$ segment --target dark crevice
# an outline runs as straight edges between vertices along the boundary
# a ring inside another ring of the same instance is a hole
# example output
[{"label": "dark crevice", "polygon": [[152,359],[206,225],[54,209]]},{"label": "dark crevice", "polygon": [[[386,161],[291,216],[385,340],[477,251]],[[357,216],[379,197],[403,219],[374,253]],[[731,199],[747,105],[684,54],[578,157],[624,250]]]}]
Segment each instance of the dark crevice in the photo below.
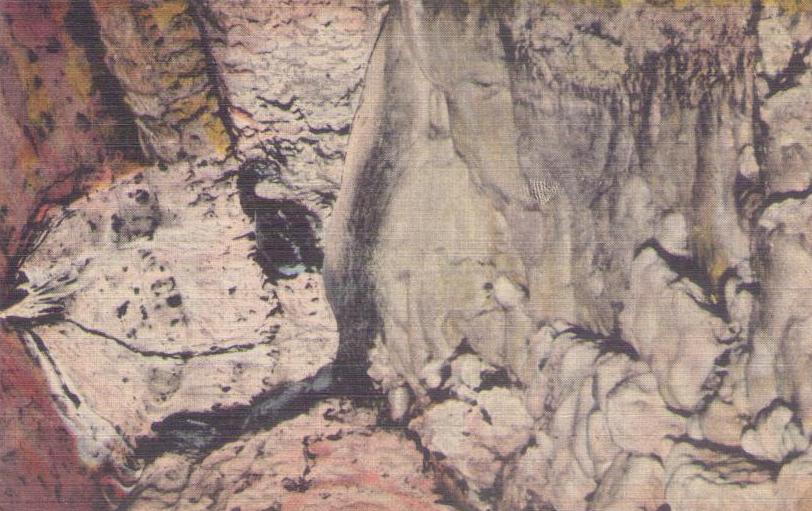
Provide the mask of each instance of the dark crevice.
[{"label": "dark crevice", "polygon": [[[753,181],[737,173],[735,178],[733,194],[738,218],[745,220],[751,228],[757,219],[757,214],[764,200],[765,189],[763,184],[759,181]],[[757,164],[759,161],[758,153],[756,154]],[[760,129],[767,129],[765,127]]]},{"label": "dark crevice", "polygon": [[[392,408],[388,399],[382,400],[375,426],[388,431],[395,431],[406,434],[408,431],[407,425],[416,417],[419,410],[414,406],[410,406],[400,418],[392,419]],[[411,387],[407,385],[404,387],[409,396],[409,403],[415,403],[417,399],[416,395]]]},{"label": "dark crevice", "polygon": [[412,442],[417,450],[422,454],[423,462],[423,473],[433,473],[435,481],[433,491],[440,496],[434,503],[452,507],[462,511],[477,511],[474,507],[467,502],[466,493],[470,491],[465,480],[448,467],[440,463],[445,457],[442,453],[430,451],[423,443],[417,432],[406,428],[403,432],[404,437]]},{"label": "dark crevice", "polygon": [[267,339],[252,343],[247,343],[223,347],[212,346],[212,349],[205,351],[194,351],[190,350],[173,352],[167,352],[155,350],[142,350],[116,337],[94,328],[88,327],[72,319],[61,319],[63,322],[72,324],[84,332],[88,334],[104,338],[111,341],[132,353],[145,357],[154,357],[166,359],[188,360],[195,357],[206,357],[238,352],[242,352],[250,350],[260,346],[269,344],[273,342],[275,338],[273,334]]},{"label": "dark crevice", "polygon": [[[75,168],[74,172],[61,176],[49,185],[38,192],[37,207],[32,209],[26,220],[22,225],[20,239],[15,253],[8,256],[5,274],[0,275],[0,311],[16,304],[7,297],[9,292],[26,278],[18,272],[25,261],[36,249],[46,236],[53,221],[60,223],[65,217],[56,220],[44,214],[51,207],[66,206],[83,195],[86,177],[93,172],[92,168],[82,165]],[[57,197],[52,197],[52,191],[64,186],[67,182],[71,182],[71,190]],[[26,296],[21,293],[13,293],[18,301]],[[7,249],[2,251],[7,254]]]},{"label": "dark crevice", "polygon": [[[619,325],[617,324],[610,335],[603,335],[579,326],[573,326],[557,334],[556,337],[565,334],[570,334],[581,340],[597,343],[599,351],[599,356],[611,353],[624,354],[634,361],[640,360],[640,355],[634,347],[634,346],[621,338]],[[544,368],[542,364],[540,368]]]},{"label": "dark crevice", "polygon": [[256,97],[265,104],[284,111],[290,111],[298,114],[303,115],[303,113],[300,108],[293,108],[299,98],[295,95],[291,96],[290,100],[286,103],[276,99],[263,97],[262,95],[257,95]]},{"label": "dark crevice", "polygon": [[763,201],[760,210],[761,213],[772,205],[777,204],[790,199],[799,200],[804,200],[808,198],[812,195],[812,187],[802,190],[794,190],[783,192],[772,193],[766,196]]},{"label": "dark crevice", "polygon": [[226,85],[218,67],[212,48],[212,38],[209,30],[209,26],[222,31],[222,27],[217,24],[216,18],[209,10],[207,2],[192,1],[188,3],[190,16],[200,35],[199,45],[204,58],[206,74],[216,99],[218,107],[215,113],[222,123],[230,142],[230,152],[236,151],[238,143],[238,130],[231,116],[231,106]]},{"label": "dark crevice", "polygon": [[[731,446],[720,444],[707,440],[698,440],[684,435],[677,437],[667,437],[677,443],[682,443],[690,445],[695,448],[709,450],[727,456],[741,459],[750,463],[759,469],[768,472],[774,480],[777,476],[783,464],[772,461],[758,458],[748,453],[739,447]],[[705,468],[712,468],[714,464],[705,464],[697,461],[698,464],[705,465]]]},{"label": "dark crevice", "polygon": [[[349,398],[359,406],[378,406],[381,395],[375,390],[366,372],[368,362],[345,359],[321,368],[314,376],[295,382],[289,382],[252,399],[251,404],[217,408],[203,412],[183,412],[174,414],[152,426],[154,436],[137,439],[136,455],[150,462],[165,452],[182,452],[201,457],[248,432],[266,429],[307,412],[319,401],[338,396]],[[323,258],[317,234],[321,228],[318,217],[306,207],[291,199],[259,197],[256,193],[256,187],[261,181],[282,184],[281,167],[285,161],[273,159],[250,159],[229,175],[236,175],[240,203],[244,213],[255,221],[254,239],[257,245],[254,257],[270,281],[296,276],[290,269],[297,266],[306,271],[320,271]],[[171,354],[186,357],[186,353]]]},{"label": "dark crevice", "polygon": [[[44,341],[37,333],[30,329],[22,329],[15,325],[11,325],[17,334],[18,338],[31,359],[38,367],[42,367],[38,360],[38,356],[30,350],[23,338],[28,338],[33,343],[37,350],[47,361],[50,367],[61,381],[63,376],[58,366],[52,356]],[[62,392],[71,402],[77,410],[81,405],[81,400],[77,394],[72,391],[63,380],[60,387]]]},{"label": "dark crevice", "polygon": [[620,39],[603,32],[603,29],[601,21],[594,21],[588,25],[582,24],[576,24],[575,27],[578,31],[598,38],[618,47],[622,46],[622,42]]},{"label": "dark crevice", "polygon": [[282,198],[265,198],[257,196],[255,189],[258,183],[264,180],[276,182],[281,182],[280,165],[272,160],[251,159],[243,163],[238,172],[237,184],[242,209],[245,214],[254,220],[256,248],[254,258],[270,281],[274,283],[281,279],[293,278],[304,272],[319,271],[322,267],[324,257],[317,234],[322,228],[320,218],[306,207],[293,200]]},{"label": "dark crevice", "polygon": [[[764,421],[776,410],[783,407],[793,411],[795,414],[795,410],[792,404],[780,398],[776,398],[767,406],[761,409],[751,421],[754,425]],[[792,418],[797,421],[797,415]]]},{"label": "dark crevice", "polygon": [[[139,162],[145,162],[145,156],[142,151],[134,114],[125,101],[125,92],[119,81],[112,73],[105,62],[106,50],[101,38],[100,28],[89,0],[71,0],[69,9],[64,19],[65,29],[74,42],[83,49],[90,66],[93,88],[99,94],[102,107],[101,115],[108,117],[113,121],[105,138],[106,147],[114,154],[120,154],[124,159]],[[79,130],[87,130],[91,125],[91,121],[81,114],[76,118],[76,125]]]},{"label": "dark crevice", "polygon": [[498,387],[503,388],[512,388],[517,386],[511,379],[507,369],[503,368],[501,368],[494,370],[485,370],[480,373],[480,385],[473,389],[477,392],[491,390]]},{"label": "dark crevice", "polygon": [[351,399],[356,407],[377,407],[381,395],[368,390],[372,388],[367,380],[363,385],[364,392],[358,392],[353,383],[345,380],[333,364],[328,364],[312,376],[299,381],[285,383],[274,389],[252,398],[250,404],[227,407],[214,407],[211,411],[175,413],[151,426],[155,436],[137,438],[135,455],[150,463],[163,454],[169,452],[182,452],[201,458],[225,444],[235,440],[244,434],[268,429],[307,412],[318,403],[333,397],[345,397]]},{"label": "dark crevice", "polygon": [[350,125],[346,123],[346,125],[336,128],[329,125],[313,127],[308,125],[309,132],[316,135],[333,133],[339,135],[348,135],[350,132]]},{"label": "dark crevice", "polygon": [[778,93],[791,89],[799,85],[799,78],[809,70],[805,60],[812,51],[812,39],[810,39],[803,45],[796,43],[791,56],[786,66],[776,74],[772,76],[762,73],[760,76],[764,79],[768,86],[768,91],[764,98],[767,99]]},{"label": "dark crevice", "polygon": [[166,452],[185,452],[202,458],[212,451],[227,443],[235,440],[244,433],[266,429],[306,412],[316,403],[333,395],[332,388],[333,382],[331,366],[326,366],[313,376],[297,382],[284,384],[277,388],[253,398],[251,404],[216,408],[203,412],[182,412],[174,414],[152,425],[153,437],[138,438],[135,454],[149,463]]},{"label": "dark crevice", "polygon": [[748,19],[745,34],[750,35],[758,35],[758,24],[760,20],[764,7],[762,0],[752,0],[751,5],[751,13]]},{"label": "dark crevice", "polygon": [[[752,102],[751,124],[752,128],[752,143],[754,155],[759,170],[759,174],[756,182],[747,187],[745,182],[740,182],[738,175],[734,186],[737,211],[740,217],[748,221],[751,229],[755,227],[763,210],[763,201],[765,193],[764,178],[764,171],[767,161],[767,151],[769,135],[769,127],[760,114],[764,99],[755,93]],[[762,0],[752,0],[751,15],[748,21],[746,33],[758,40],[759,34],[758,26],[764,7]],[[758,90],[755,83],[756,79],[753,74],[750,78],[753,90]],[[761,57],[761,50],[757,46],[756,57]]]},{"label": "dark crevice", "polygon": [[68,388],[66,384],[62,384],[61,387],[62,391],[70,400],[74,405],[78,409],[81,405],[81,401],[79,397]]},{"label": "dark crevice", "polygon": [[683,278],[695,284],[701,288],[705,297],[703,302],[690,295],[687,295],[702,309],[728,322],[730,317],[725,300],[723,289],[726,282],[731,277],[730,270],[735,277],[735,269],[728,269],[716,285],[712,282],[706,270],[692,257],[675,255],[664,249],[656,239],[651,238],[636,248],[634,252],[635,258],[646,249],[652,249],[665,263],[670,270],[677,274],[677,281]]}]

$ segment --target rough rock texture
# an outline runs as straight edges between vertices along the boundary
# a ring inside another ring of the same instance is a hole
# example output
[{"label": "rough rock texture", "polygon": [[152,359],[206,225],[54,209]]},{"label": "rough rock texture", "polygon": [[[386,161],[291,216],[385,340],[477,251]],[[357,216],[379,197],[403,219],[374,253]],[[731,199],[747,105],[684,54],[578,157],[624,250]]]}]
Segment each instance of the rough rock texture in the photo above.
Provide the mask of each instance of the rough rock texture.
[{"label": "rough rock texture", "polygon": [[433,492],[434,482],[413,442],[396,433],[377,428],[375,415],[368,410],[354,410],[347,401],[328,400],[307,413],[266,432],[243,436],[213,452],[200,461],[172,453],[161,457],[146,469],[141,477],[141,488],[129,509],[149,511],[162,509],[199,510],[204,509],[258,511],[272,509],[320,510],[324,509],[393,511],[406,509],[439,511],[453,508],[439,503],[441,496]]},{"label": "rough rock texture", "polygon": [[200,3],[183,0],[130,1],[126,0],[91,0],[107,52],[107,64],[125,92],[125,99],[134,114],[141,145],[147,155],[168,161],[212,154],[224,155],[233,143],[233,135],[211,53],[211,43],[205,30],[204,8]]},{"label": "rough rock texture", "polygon": [[[803,291],[808,266],[807,229],[806,87],[810,32],[807,12],[739,3],[717,7],[699,2],[659,6],[636,1],[607,7],[552,2],[403,1],[393,5],[371,56],[363,98],[353,126],[341,192],[328,232],[325,277],[341,335],[339,359],[356,360],[369,351],[370,373],[390,395],[391,409],[411,417],[410,426],[456,482],[461,499],[477,509],[699,509],[804,507],[806,502],[778,493],[774,482],[784,465],[809,447],[808,361],[804,325],[810,308]],[[801,475],[796,485],[812,485]]]},{"label": "rough rock texture", "polygon": [[372,2],[361,0],[316,0],[267,2],[262,0],[249,0],[238,2],[207,1],[209,28],[213,57],[221,80],[235,132],[239,135],[239,150],[249,156],[270,158],[286,166],[284,177],[290,185],[336,196],[353,115],[360,92],[367,60],[378,29],[381,9]]},{"label": "rough rock texture", "polygon": [[94,474],[82,466],[75,444],[76,434],[65,426],[43,375],[20,344],[20,335],[7,322],[8,308],[21,298],[18,269],[43,232],[49,207],[75,199],[88,185],[120,171],[139,154],[130,147],[135,132],[124,104],[115,87],[103,87],[110,75],[103,65],[104,48],[98,42],[98,32],[77,29],[76,20],[88,14],[80,3],[31,1],[0,3],[0,127],[0,302],[0,464],[0,509],[88,509],[105,503],[98,481],[104,478],[103,470]]},{"label": "rough rock texture", "polygon": [[[50,2],[4,5],[0,117],[7,132],[0,217],[0,319],[3,329],[2,405],[25,416],[23,426],[5,426],[0,464],[4,508],[35,498],[66,509],[92,509],[104,498],[119,509],[440,509],[580,511],[741,509],[806,510],[812,497],[812,405],[809,280],[812,276],[810,187],[812,12],[803,2],[595,2],[432,0],[195,1],[73,0],[38,27],[17,28]],[[47,468],[36,494],[25,489],[39,463]],[[31,373],[22,390],[13,379]]]},{"label": "rough rock texture", "polygon": [[182,163],[175,166],[148,168],[70,205],[23,267],[32,293],[16,306],[18,318],[37,306],[28,303],[45,297],[60,300],[62,317],[28,331],[30,349],[38,353],[54,387],[65,389],[64,407],[71,423],[81,432],[84,453],[102,464],[109,455],[123,463],[137,439],[151,434],[151,425],[176,414],[233,408],[283,384],[308,378],[331,360],[337,344],[333,316],[321,296],[321,278],[308,272],[274,285],[252,259],[258,258],[252,219],[244,213],[234,177],[217,181],[210,176],[221,169],[201,162],[194,166]]}]

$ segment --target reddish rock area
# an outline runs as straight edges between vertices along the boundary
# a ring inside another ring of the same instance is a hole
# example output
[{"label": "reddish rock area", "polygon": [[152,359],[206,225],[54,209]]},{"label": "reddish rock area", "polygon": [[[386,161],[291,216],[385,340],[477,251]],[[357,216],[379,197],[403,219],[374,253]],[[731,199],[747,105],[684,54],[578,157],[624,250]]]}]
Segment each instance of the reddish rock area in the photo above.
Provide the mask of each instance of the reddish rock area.
[{"label": "reddish rock area", "polygon": [[[114,85],[104,73],[102,53],[90,44],[93,33],[92,19],[82,2],[61,2],[8,0],[0,4],[0,122],[0,309],[16,299],[17,270],[41,231],[49,207],[77,197],[89,183],[101,179],[103,167],[135,156],[139,150],[127,140],[128,126],[121,119],[126,109],[115,94]],[[97,480],[81,465],[72,436],[65,428],[51,398],[45,377],[24,349],[15,331],[0,323],[0,505],[0,509],[77,510],[106,508]]]},{"label": "reddish rock area", "polygon": [[146,468],[139,481],[139,490],[128,508],[132,511],[219,509],[234,511],[315,511],[326,510],[381,511],[451,511],[444,497],[436,492],[434,478],[417,446],[399,431],[377,426],[377,414],[374,410],[354,406],[347,400],[332,399],[320,403],[308,413],[282,423],[268,431],[246,434],[214,451],[201,460],[174,453],[164,454]]},{"label": "reddish rock area", "polygon": [[0,334],[0,411],[0,510],[86,510],[106,508],[106,501],[96,480],[81,464],[72,435],[66,430],[49,394],[47,383],[40,370],[31,360],[14,332],[3,330]]}]

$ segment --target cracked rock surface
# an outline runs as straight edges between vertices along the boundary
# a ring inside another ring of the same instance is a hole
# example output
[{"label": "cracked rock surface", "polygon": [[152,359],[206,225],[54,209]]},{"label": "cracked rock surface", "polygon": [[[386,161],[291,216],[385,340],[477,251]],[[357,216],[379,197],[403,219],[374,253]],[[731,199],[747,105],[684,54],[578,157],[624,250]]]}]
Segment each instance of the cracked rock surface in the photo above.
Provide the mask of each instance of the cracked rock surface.
[{"label": "cracked rock surface", "polygon": [[[803,292],[808,257],[806,88],[810,36],[807,13],[757,4],[657,6],[640,2],[607,7],[553,2],[476,3],[412,1],[392,5],[370,60],[362,101],[352,127],[341,192],[328,230],[325,275],[341,338],[338,358],[370,352],[370,373],[389,396],[391,410],[406,417],[465,504],[477,509],[805,509],[807,502],[777,483],[809,447],[808,368],[804,325],[810,308]],[[808,473],[793,480],[800,488],[812,485]]]},{"label": "cracked rock surface", "polygon": [[367,410],[355,410],[346,401],[328,400],[314,408],[307,414],[288,421],[270,431],[243,436],[198,460],[175,454],[165,454],[148,467],[141,476],[142,488],[129,509],[140,510],[178,509],[189,510],[216,509],[250,511],[292,509],[311,510],[332,509],[392,511],[406,509],[439,511],[454,509],[441,503],[441,496],[433,492],[434,480],[424,468],[422,455],[411,441],[400,435],[376,427],[376,416]]},{"label": "cracked rock surface", "polygon": [[331,360],[337,344],[334,320],[321,295],[321,280],[317,274],[304,273],[274,286],[256,262],[255,226],[242,210],[235,178],[212,180],[220,165],[202,164],[146,168],[65,208],[61,217],[23,267],[33,293],[30,300],[45,296],[61,299],[62,318],[33,328],[28,335],[55,387],[69,389],[66,412],[90,444],[87,452],[102,459],[105,452],[136,446],[136,439],[152,435],[152,424],[180,412],[199,412],[248,404],[251,399],[286,382],[295,382],[310,376]]}]

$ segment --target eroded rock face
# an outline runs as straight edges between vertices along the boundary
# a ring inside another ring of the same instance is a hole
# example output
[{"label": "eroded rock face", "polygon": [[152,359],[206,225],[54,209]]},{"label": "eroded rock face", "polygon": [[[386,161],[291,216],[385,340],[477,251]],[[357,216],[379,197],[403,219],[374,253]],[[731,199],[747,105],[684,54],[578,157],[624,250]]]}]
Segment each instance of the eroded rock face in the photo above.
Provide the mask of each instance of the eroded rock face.
[{"label": "eroded rock face", "polygon": [[205,4],[183,0],[136,2],[125,0],[92,0],[92,4],[98,20],[105,46],[108,50],[107,61],[109,68],[123,88],[126,100],[136,117],[141,145],[147,155],[165,161],[181,160],[192,156],[225,155],[235,138],[211,53],[211,41],[205,27]]},{"label": "eroded rock face", "polygon": [[141,476],[143,492],[129,509],[148,511],[166,509],[189,510],[211,509],[257,511],[290,509],[313,510],[331,509],[364,510],[398,510],[407,509],[439,511],[454,509],[436,502],[441,497],[433,492],[434,480],[423,469],[422,456],[413,443],[402,436],[377,428],[375,415],[363,410],[353,410],[346,401],[330,400],[319,405],[310,412],[269,431],[241,437],[199,460],[170,453],[156,460]]},{"label": "eroded rock face", "polygon": [[248,155],[275,159],[285,166],[285,178],[294,186],[329,194],[334,198],[339,184],[347,139],[363,81],[365,67],[377,31],[382,10],[374,3],[362,0],[294,1],[270,2],[259,0],[240,2],[207,1],[209,28],[213,57],[220,77],[234,128],[239,137],[239,149]]},{"label": "eroded rock face", "polygon": [[[244,212],[234,178],[216,181],[223,174],[221,166],[203,163],[148,168],[109,187],[93,193],[64,210],[57,223],[23,267],[32,294],[17,306],[19,316],[36,323],[44,317],[24,318],[36,300],[62,303],[61,317],[29,331],[29,348],[38,355],[54,387],[65,389],[64,410],[72,425],[82,433],[83,453],[101,464],[112,455],[121,464],[142,439],[162,432],[153,425],[183,413],[192,421],[195,414],[247,405],[254,398],[287,383],[303,380],[332,360],[337,345],[333,316],[322,298],[321,277],[307,271],[282,282],[272,283],[257,264],[255,224]],[[207,441],[205,428],[191,443],[203,448]]]},{"label": "eroded rock face", "polygon": [[[808,306],[789,280],[803,279],[806,187],[801,99],[807,74],[807,14],[751,5],[658,7],[646,4],[607,7],[535,2],[497,3],[404,1],[393,4],[371,57],[363,97],[353,128],[341,192],[328,235],[326,281],[342,339],[339,354],[372,352],[370,373],[390,395],[391,410],[416,417],[409,423],[452,476],[465,500],[478,509],[707,509],[781,502],[774,485],[778,468],[808,448],[803,322]],[[498,424],[486,402],[496,388],[513,424],[528,424],[532,434],[509,441],[490,430]]]},{"label": "eroded rock face", "polygon": [[51,396],[62,391],[50,388],[38,365],[29,356],[21,342],[20,333],[7,319],[22,296],[20,266],[39,239],[48,221],[48,209],[76,198],[89,186],[121,171],[126,161],[139,158],[132,146],[135,130],[121,97],[113,90],[98,87],[110,76],[103,63],[104,50],[92,22],[83,30],[77,30],[76,20],[89,12],[81,2],[4,2],[0,7],[0,128],[0,325],[0,410],[0,508],[36,508],[44,511],[64,509],[88,509],[105,505],[105,471],[90,471],[82,465],[75,432],[64,426],[58,405]]}]

